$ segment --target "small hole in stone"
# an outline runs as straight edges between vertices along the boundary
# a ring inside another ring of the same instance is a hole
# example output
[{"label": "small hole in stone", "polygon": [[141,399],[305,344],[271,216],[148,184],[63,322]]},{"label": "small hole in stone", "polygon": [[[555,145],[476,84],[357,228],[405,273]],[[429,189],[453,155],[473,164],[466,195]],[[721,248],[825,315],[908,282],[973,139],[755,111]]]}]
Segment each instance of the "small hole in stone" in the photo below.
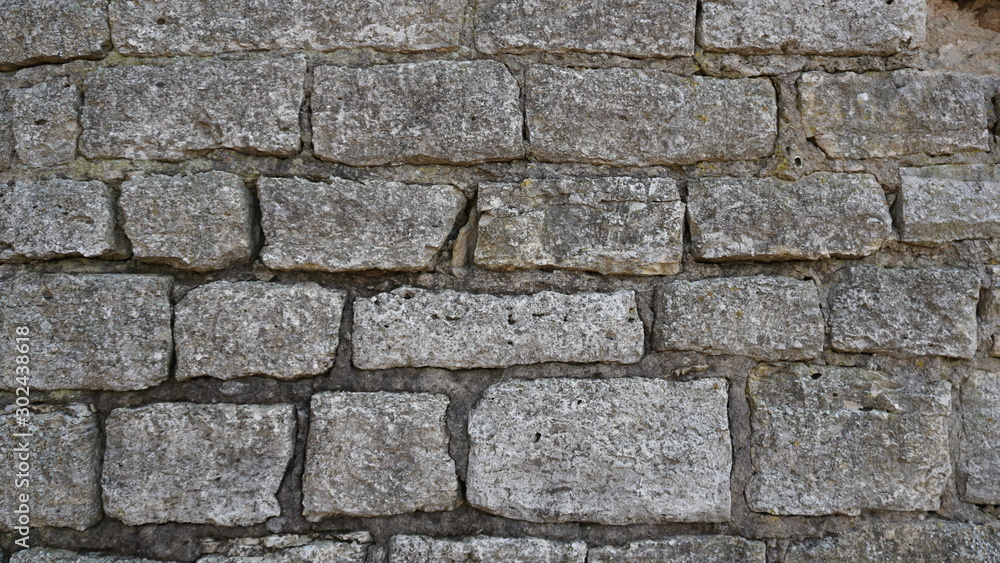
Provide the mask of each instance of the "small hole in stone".
[{"label": "small hole in stone", "polygon": [[39,125],[39,126],[48,124],[47,123],[47,120],[43,119],[39,119],[34,122],[35,125]]},{"label": "small hole in stone", "polygon": [[166,19],[164,18],[160,18],[156,20],[156,22],[158,25],[162,25],[166,24]]},{"label": "small hole in stone", "polygon": [[539,442],[541,438],[541,433],[535,433],[534,438],[533,436],[532,442],[535,443]]},{"label": "small hole in stone", "polygon": [[816,380],[820,379],[822,376],[822,374],[820,373],[813,373],[810,377],[812,378],[810,379]]},{"label": "small hole in stone", "polygon": [[885,3],[888,5],[892,5],[894,1],[895,0],[885,0]]},{"label": "small hole in stone", "polygon": [[802,159],[799,157],[795,157],[793,161],[795,166],[797,167],[801,167],[802,165]]},{"label": "small hole in stone", "polygon": [[165,83],[163,82],[158,82],[154,85],[158,88],[163,88],[165,87]]}]

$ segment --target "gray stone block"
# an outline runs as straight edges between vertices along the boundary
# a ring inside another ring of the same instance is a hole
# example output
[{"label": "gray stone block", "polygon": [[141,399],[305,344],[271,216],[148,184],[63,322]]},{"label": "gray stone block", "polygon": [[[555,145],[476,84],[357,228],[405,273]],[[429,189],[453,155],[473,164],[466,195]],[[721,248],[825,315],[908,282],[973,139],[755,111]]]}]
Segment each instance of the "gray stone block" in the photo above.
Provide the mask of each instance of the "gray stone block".
[{"label": "gray stone block", "polygon": [[[262,550],[245,549],[246,553],[234,554],[217,554],[207,555],[198,559],[196,563],[365,563],[369,546],[365,543],[338,541],[326,541],[320,540],[282,549],[270,550],[262,554],[257,552]],[[266,543],[269,538],[264,538],[262,543]]]},{"label": "gray stone block", "polygon": [[79,89],[64,79],[41,83],[29,88],[11,90],[8,94],[12,111],[13,132],[16,152],[20,161],[29,167],[48,167],[67,163],[75,160],[77,143],[81,130],[78,118],[81,96]]},{"label": "gray stone block", "polygon": [[1000,560],[1000,528],[989,525],[980,526],[946,521],[927,521],[929,522],[889,524],[869,523],[841,534],[819,539],[806,539],[792,542],[786,552],[785,563],[868,561],[877,561],[881,563],[911,563],[915,562],[958,563],[986,563]]},{"label": "gray stone block", "polygon": [[897,197],[898,215],[902,241],[936,243],[967,239],[1000,238],[1000,169],[994,166],[980,165],[944,165],[919,168],[900,168],[902,184]]},{"label": "gray stone block", "polygon": [[962,497],[966,502],[981,504],[1000,504],[1000,375],[977,370],[972,372],[962,385],[961,389],[962,405],[962,433],[960,445],[960,458],[959,471],[966,477],[965,488]]},{"label": "gray stone block", "polygon": [[60,62],[80,58],[94,58],[102,56],[104,47],[110,44],[106,10],[107,0],[0,0],[0,13],[4,14],[0,22],[0,71],[45,62]]},{"label": "gray stone block", "polygon": [[677,536],[662,540],[650,540],[633,542],[621,547],[594,547],[589,550],[587,563],[729,563],[739,562],[750,563],[766,563],[766,544],[761,541],[754,541],[732,536],[710,535],[712,536]]},{"label": "gray stone block", "polygon": [[114,555],[106,555],[90,553],[83,554],[66,550],[41,547],[37,547],[19,551],[11,556],[10,563],[166,563],[148,559]]},{"label": "gray stone block", "polygon": [[535,538],[504,538],[479,536],[457,539],[441,539],[424,536],[408,535],[395,535],[389,540],[389,563],[425,563],[431,561],[500,561],[508,563],[584,563],[587,555],[586,543],[579,541],[570,543],[558,542]]}]

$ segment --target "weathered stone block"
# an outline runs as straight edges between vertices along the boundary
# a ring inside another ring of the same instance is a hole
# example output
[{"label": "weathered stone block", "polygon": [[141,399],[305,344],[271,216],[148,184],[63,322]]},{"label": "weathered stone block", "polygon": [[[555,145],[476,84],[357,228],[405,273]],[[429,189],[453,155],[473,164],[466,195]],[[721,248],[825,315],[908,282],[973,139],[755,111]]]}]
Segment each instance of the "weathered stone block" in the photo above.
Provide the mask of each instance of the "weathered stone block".
[{"label": "weathered stone block", "polygon": [[699,31],[699,42],[706,50],[754,54],[871,55],[890,55],[922,44],[926,34],[926,4],[923,0],[824,0],[811,3],[805,11],[777,0],[703,0]]},{"label": "weathered stone block", "polygon": [[705,379],[687,382],[629,378],[604,380],[562,379],[514,380],[487,388],[469,417],[470,446],[467,497],[471,505],[499,516],[535,522],[592,522],[615,525],[672,521],[724,521],[730,517],[730,490],[731,450],[727,413],[727,383],[721,379]]},{"label": "weathered stone block", "polygon": [[[98,417],[86,404],[71,404],[63,407],[39,406],[21,409],[13,405],[4,408],[0,416],[0,448],[10,469],[10,485],[0,495],[0,530],[9,531],[19,525],[16,511],[22,503],[17,499],[20,494],[29,493],[30,527],[62,527],[83,530],[97,524],[101,519],[101,497],[99,484],[100,438]],[[29,464],[27,487],[15,487],[20,455],[27,455]],[[8,379],[13,379],[15,375],[12,370]],[[26,417],[28,424],[19,424]]]},{"label": "weathered stone block", "polygon": [[809,539],[793,542],[787,549],[785,559],[786,563],[799,563],[823,561],[877,561],[885,563],[910,563],[918,561],[950,563],[987,563],[1000,559],[1000,528],[993,526],[979,526],[953,522],[935,521],[933,522],[890,524],[867,523],[845,533],[820,539]]},{"label": "weathered stone block", "polygon": [[13,122],[6,96],[0,89],[0,171],[7,170],[14,163],[15,157],[15,144],[13,132]]},{"label": "weathered stone block", "polygon": [[978,165],[944,165],[919,168],[900,168],[902,184],[897,197],[898,216],[902,240],[913,242],[926,242],[937,243],[965,239],[1000,238],[1000,169],[994,166]]},{"label": "weathered stone block", "polygon": [[300,147],[299,110],[303,100],[306,62],[301,56],[281,59],[225,60],[181,62],[166,66],[131,65],[102,68],[88,76],[81,120],[84,129],[80,139],[80,152],[88,158],[112,158],[182,160],[214,149],[225,148],[247,153],[286,156],[294,154]]},{"label": "weathered stone block", "polygon": [[262,538],[248,538],[266,546],[240,546],[244,549],[232,549],[230,554],[217,554],[207,555],[198,559],[197,563],[366,563],[368,547],[367,543],[340,541],[314,541],[280,549],[267,549],[266,544],[300,543],[295,540],[295,535],[284,541],[282,537]]},{"label": "weathered stone block", "polygon": [[113,409],[106,421],[106,448],[102,478],[105,514],[130,526],[154,523],[176,522],[237,526],[256,524],[281,513],[276,494],[292,456],[296,429],[295,407],[291,405],[258,405],[159,403],[137,408]]},{"label": "weathered stone block", "polygon": [[661,286],[655,304],[656,318],[653,335],[653,347],[657,350],[693,350],[710,354],[736,354],[764,360],[800,360],[818,357],[822,352],[825,329],[817,289],[813,283],[790,278],[771,276],[750,276],[674,282]]},{"label": "weathered stone block", "polygon": [[254,282],[232,282],[220,281],[192,289],[177,305],[174,324],[177,359],[176,377],[180,380],[201,376],[229,379],[254,375],[262,375],[287,379],[324,373],[333,366],[339,339],[340,322],[346,294],[321,287],[314,283],[283,285]]},{"label": "weathered stone block", "polygon": [[422,393],[335,393],[314,394],[311,405],[311,421],[303,480],[303,515],[312,522],[333,515],[362,516],[384,516],[419,511],[432,512],[452,509],[459,503],[458,484],[454,462],[449,455],[445,415],[449,402],[447,396]]},{"label": "weathered stone block", "polygon": [[465,293],[449,290],[435,293],[423,289],[404,287],[391,292],[354,300],[353,362],[360,369],[381,369],[395,367],[491,368],[547,362],[600,362],[635,363],[642,357],[644,333],[633,291],[620,291],[611,294],[587,293],[572,295],[542,292],[533,295],[499,296]]},{"label": "weathered stone block", "polygon": [[[149,388],[166,380],[172,351],[170,290],[171,278],[162,276],[102,274],[19,276],[0,282],[0,327],[2,334],[13,335],[16,327],[27,326],[30,332],[31,387],[42,390],[60,390],[75,389],[123,391]],[[5,373],[15,373],[15,354],[2,354],[0,358],[0,369]],[[5,378],[0,388],[11,389],[15,382]]]},{"label": "weathered stone block", "polygon": [[773,153],[777,124],[775,91],[767,79],[730,80],[699,76],[681,76],[659,71],[616,68],[579,70],[540,65],[529,68],[526,75],[526,112],[533,156],[543,161],[636,165],[687,164],[703,161],[756,159]]},{"label": "weathered stone block", "polygon": [[893,238],[892,223],[882,188],[873,176],[865,174],[837,174],[818,172],[793,182],[770,178],[704,178],[691,181],[688,188],[688,217],[692,241],[692,252],[696,259],[712,261],[755,260],[761,261],[815,259],[834,257],[862,257],[876,252],[884,242]]},{"label": "weathered stone block", "polygon": [[475,260],[481,266],[496,269],[534,268],[545,266],[596,271],[605,274],[673,275],[679,272],[683,249],[683,226],[685,207],[681,201],[675,181],[668,178],[646,179],[618,177],[556,180],[526,180],[518,184],[485,183],[479,186],[478,209],[480,214]]},{"label": "weathered stone block", "polygon": [[962,431],[960,461],[960,471],[967,477],[963,497],[966,502],[981,504],[1000,504],[1000,375],[976,370],[972,372],[961,387],[962,403]]},{"label": "weathered stone block", "polygon": [[85,554],[59,549],[38,547],[15,552],[11,557],[10,563],[164,563],[147,559],[112,555],[105,555],[89,553]]},{"label": "weathered stone block", "polygon": [[12,111],[15,148],[20,162],[32,167],[56,166],[75,160],[77,142],[81,129],[78,119],[81,97],[79,89],[64,79],[41,83],[30,88],[11,90],[8,94]]},{"label": "weathered stone block", "polygon": [[311,100],[314,151],[318,158],[362,166],[396,163],[473,163],[521,158],[524,154],[518,84],[505,66],[495,61],[437,61],[408,64],[380,65],[363,68],[324,66],[314,69],[315,87]]},{"label": "weathered stone block", "polygon": [[855,368],[795,364],[781,366],[763,365],[751,372],[746,388],[751,410],[751,453],[754,471],[745,493],[751,510],[776,514],[819,515],[836,513],[856,516],[863,510],[931,511],[940,508],[940,497],[951,473],[948,449],[948,420],[950,415],[951,385],[945,381],[924,381],[894,377],[881,372]]},{"label": "weathered stone block", "polygon": [[132,243],[133,256],[139,261],[166,264],[179,268],[203,271],[232,267],[249,261],[255,242],[253,219],[253,197],[240,178],[232,173],[213,171],[198,174],[175,176],[153,175],[135,175],[122,184],[119,202],[122,211],[124,231]]},{"label": "weathered stone block", "polygon": [[696,0],[642,0],[625,5],[607,0],[591,0],[569,3],[552,0],[486,0],[477,6],[476,40],[477,50],[486,53],[525,53],[535,51],[608,53],[640,57],[659,57],[690,56],[694,54]]},{"label": "weathered stone block", "polygon": [[799,107],[807,134],[830,158],[888,158],[913,154],[948,154],[963,151],[989,151],[985,96],[977,78],[968,75],[901,70],[892,72],[846,73],[830,74],[818,72],[805,73],[799,80]]},{"label": "weathered stone block", "polygon": [[270,268],[285,270],[355,271],[372,269],[415,271],[433,269],[436,257],[465,206],[466,198],[460,190],[448,185],[413,185],[375,180],[364,183],[332,178],[329,182],[313,182],[297,178],[273,178],[263,177],[258,184],[265,244],[262,250],[262,260]]},{"label": "weathered stone block", "polygon": [[102,55],[104,47],[109,44],[106,10],[107,0],[0,0],[0,13],[4,14],[0,22],[0,71],[43,62],[61,62],[78,58],[95,58]]},{"label": "weathered stone block", "polygon": [[52,179],[34,182],[15,182],[13,186],[0,185],[0,261],[45,260],[76,256],[110,259],[127,258],[124,240],[116,230],[115,213],[112,191],[101,181],[84,182],[71,180]]},{"label": "weathered stone block", "polygon": [[655,563],[666,562],[731,563],[735,562],[766,563],[766,543],[759,541],[753,541],[731,536],[678,536],[662,540],[652,540],[632,542],[623,547],[613,547],[609,546],[590,548],[587,559],[588,563]]},{"label": "weathered stone block", "polygon": [[302,0],[235,3],[225,0],[190,0],[167,2],[138,2],[134,0],[111,0],[109,7],[111,32],[117,51],[129,55],[203,55],[246,50],[302,50],[327,51],[343,48],[369,47],[389,51],[415,51],[448,49],[457,45],[466,3],[461,0],[428,0],[415,3],[398,0],[356,0],[334,3]]},{"label": "weathered stone block", "polygon": [[886,269],[868,266],[845,268],[840,280],[831,290],[830,314],[831,346],[840,352],[883,353],[902,356],[937,355],[970,359],[977,349],[976,307],[981,283],[974,274],[963,270],[938,268]]},{"label": "weathered stone block", "polygon": [[584,563],[587,555],[587,548],[584,542],[557,542],[535,538],[503,538],[480,536],[458,539],[439,539],[425,536],[405,535],[396,535],[391,538],[389,544],[389,563],[424,563],[430,561],[501,561],[511,563]]}]

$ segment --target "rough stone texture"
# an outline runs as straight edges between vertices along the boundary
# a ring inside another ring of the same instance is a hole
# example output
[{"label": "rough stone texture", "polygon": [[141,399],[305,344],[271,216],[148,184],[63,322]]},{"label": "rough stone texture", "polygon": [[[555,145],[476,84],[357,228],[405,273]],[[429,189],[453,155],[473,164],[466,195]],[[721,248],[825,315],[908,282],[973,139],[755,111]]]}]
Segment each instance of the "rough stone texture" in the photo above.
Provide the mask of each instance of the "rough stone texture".
[{"label": "rough stone texture", "polygon": [[79,58],[101,57],[105,45],[109,42],[106,15],[107,0],[0,0],[0,13],[4,14],[0,22],[0,71],[43,62],[59,62]]},{"label": "rough stone texture", "polygon": [[1000,504],[1000,427],[1000,375],[977,370],[972,372],[961,387],[962,415],[962,433],[959,471],[966,477],[963,499],[968,502],[980,504]]},{"label": "rough stone texture", "polygon": [[472,163],[520,158],[524,154],[518,83],[506,68],[496,61],[478,60],[474,61],[441,61],[356,68],[325,66],[314,69],[315,85],[311,100],[314,151],[319,158],[360,166],[394,163]]},{"label": "rough stone texture", "polygon": [[478,197],[479,223],[475,260],[480,266],[495,269],[535,268],[545,266],[595,271],[605,274],[671,275],[679,272],[683,249],[683,226],[685,207],[681,201],[675,181],[669,178],[645,179],[616,177],[555,180],[526,180],[518,184],[485,183],[480,185]]},{"label": "rough stone texture", "polygon": [[494,385],[485,391],[469,418],[470,449],[467,484],[467,499],[473,506],[504,517],[537,522],[593,522],[616,525],[673,521],[726,521],[730,515],[730,473],[732,461],[727,412],[727,382],[722,379],[704,379],[687,382],[628,378],[603,380],[561,379],[515,380]]},{"label": "rough stone texture", "polygon": [[[42,390],[82,389],[122,391],[144,389],[167,380],[172,351],[170,290],[171,278],[163,276],[103,274],[54,275],[26,275],[14,277],[0,282],[0,329],[4,335],[13,335],[17,326],[29,326],[31,342],[30,366],[32,388]],[[0,369],[5,373],[15,373],[15,354],[0,354]],[[12,380],[4,379],[0,387],[9,389],[15,386]]]},{"label": "rough stone texture", "polygon": [[485,53],[524,53],[534,51],[608,53],[641,57],[646,56],[657,57],[690,56],[694,54],[696,0],[640,0],[626,5],[608,0],[591,0],[569,3],[556,0],[487,0],[477,4],[476,45],[478,50]]},{"label": "rough stone texture", "polygon": [[389,541],[389,563],[424,563],[428,562],[501,561],[511,563],[584,563],[587,556],[587,548],[584,542],[557,542],[535,538],[503,538],[480,536],[452,540],[410,535],[395,535]]},{"label": "rough stone texture", "polygon": [[948,449],[948,420],[951,413],[951,384],[944,380],[926,381],[891,376],[885,373],[856,368],[796,364],[783,366],[762,365],[749,374],[747,394],[751,409],[751,454],[754,472],[745,491],[750,510],[775,514],[821,515],[835,513],[857,515],[863,510],[931,511],[940,508],[940,497],[951,473]]},{"label": "rough stone texture", "polygon": [[222,147],[248,153],[287,156],[297,152],[300,146],[299,110],[303,100],[306,62],[301,56],[281,59],[223,60],[180,62],[167,66],[126,65],[99,69],[87,76],[81,120],[84,130],[80,139],[80,152],[88,158],[114,158],[180,160]]},{"label": "rough stone texture", "polygon": [[1000,238],[1000,169],[994,166],[978,165],[946,165],[920,168],[900,168],[902,185],[897,197],[898,217],[902,241],[937,243],[965,239]]},{"label": "rough stone texture", "polygon": [[113,555],[91,554],[83,554],[61,549],[39,547],[16,552],[11,556],[10,563],[163,563],[148,559]]},{"label": "rough stone texture", "polygon": [[549,362],[600,362],[635,363],[642,357],[644,333],[633,292],[561,294],[547,291],[532,295],[500,296],[466,293],[449,290],[435,293],[419,288],[404,287],[391,292],[354,300],[353,362],[360,369],[403,367],[485,368]]},{"label": "rough stone texture", "polygon": [[364,516],[382,516],[419,511],[432,512],[452,509],[459,503],[458,484],[454,462],[449,455],[445,416],[450,400],[444,395],[421,393],[350,393],[338,392],[313,395],[311,407],[311,420],[303,481],[303,515],[312,522],[333,515]]},{"label": "rough stone texture", "polygon": [[[0,445],[10,472],[9,483],[0,496],[0,529],[7,531],[18,525],[15,511],[22,503],[17,499],[20,494],[29,494],[31,527],[53,526],[83,530],[98,523],[102,515],[99,483],[100,441],[98,417],[86,404],[71,404],[64,407],[45,406],[22,410],[13,405],[7,406],[0,415]],[[28,455],[31,467],[27,486],[22,488],[15,487],[16,464],[22,455]],[[28,424],[20,424],[18,419],[27,416]],[[30,437],[17,437],[16,433],[28,433]],[[14,378],[13,370],[9,378]]]},{"label": "rough stone texture", "polygon": [[327,2],[311,0],[235,2],[228,0],[137,1],[133,0],[111,0],[109,5],[111,32],[117,51],[129,55],[203,55],[242,50],[299,49],[326,51],[342,48],[370,47],[390,51],[414,51],[446,49],[456,47],[466,4],[463,0],[429,0],[418,2],[374,0],[355,0],[344,2]]},{"label": "rough stone texture", "polygon": [[131,241],[134,258],[145,262],[166,264],[179,268],[203,271],[226,268],[248,262],[254,247],[253,197],[240,178],[236,174],[215,171],[197,174],[177,176],[151,175],[135,175],[122,184],[119,202],[122,213],[124,231]]},{"label": "rough stone texture", "polygon": [[230,282],[222,281],[201,286],[191,291],[177,304],[174,325],[177,359],[176,377],[180,380],[201,376],[229,379],[262,374],[284,380],[323,373],[333,366],[339,341],[339,332],[346,293],[326,289],[314,283],[283,285],[254,282]]},{"label": "rough stone texture", "polygon": [[458,188],[447,185],[415,185],[374,180],[364,183],[332,178],[329,182],[312,182],[297,178],[264,178],[258,181],[265,241],[261,258],[268,267],[281,270],[353,271],[373,269],[415,271],[433,269],[435,259],[465,206],[466,198]]},{"label": "rough stone texture", "polygon": [[75,256],[114,259],[127,258],[124,240],[116,230],[115,211],[112,191],[101,181],[82,182],[71,180],[52,179],[34,182],[18,181],[11,186],[0,185],[0,261],[47,260]]},{"label": "rough stone texture", "polygon": [[533,157],[545,161],[635,165],[686,164],[702,161],[754,159],[772,154],[776,137],[776,105],[774,88],[767,79],[729,80],[699,76],[680,76],[660,71],[614,68],[581,70],[539,65],[528,68],[526,76],[526,113]]},{"label": "rough stone texture", "polygon": [[692,243],[692,253],[696,259],[712,261],[752,260],[764,261],[809,259],[813,260],[834,257],[862,257],[876,252],[885,241],[893,239],[892,222],[881,186],[873,176],[866,174],[837,174],[818,172],[793,182],[770,178],[702,178],[688,184],[688,214]]},{"label": "rough stone texture", "polygon": [[1000,559],[1000,528],[993,526],[978,526],[961,523],[935,521],[919,523],[888,524],[868,523],[864,526],[842,534],[821,539],[809,539],[793,542],[786,552],[785,563],[852,561],[877,561],[887,563],[935,562],[942,563],[987,563]]},{"label": "rough stone texture", "polygon": [[832,348],[841,352],[882,353],[901,356],[930,355],[971,358],[977,349],[977,331],[976,308],[979,295],[980,283],[976,275],[964,270],[939,268],[885,269],[867,266],[845,268],[839,281],[832,289],[829,321]]},{"label": "rough stone texture", "polygon": [[278,550],[271,553],[256,555],[226,555],[214,554],[200,558],[197,563],[365,563],[368,549],[367,544],[336,541],[316,541],[304,545]]},{"label": "rough stone texture", "polygon": [[7,99],[8,98],[0,88],[0,171],[7,170],[14,164],[15,158],[15,142],[13,132],[13,121]]},{"label": "rough stone texture", "polygon": [[80,90],[65,79],[41,83],[30,88],[10,90],[9,96],[12,112],[15,147],[19,160],[24,164],[31,167],[55,166],[73,161],[76,155],[77,140],[81,131],[78,116],[81,100]]},{"label": "rough stone texture", "polygon": [[802,360],[820,356],[824,341],[824,326],[817,289],[812,282],[773,276],[749,276],[673,282],[662,286],[655,303],[656,320],[653,335],[653,347],[657,350],[694,350],[710,354],[737,354],[764,360]]},{"label": "rough stone texture", "polygon": [[925,41],[926,0],[817,0],[801,6],[790,5],[780,0],[702,0],[702,12],[699,24],[699,44],[707,50],[754,54],[879,55],[889,55],[917,46]]},{"label": "rough stone texture", "polygon": [[174,403],[158,403],[142,407],[114,409],[105,421],[106,446],[102,482],[105,514],[132,526],[153,523],[178,522],[238,526],[256,524],[281,513],[276,494],[292,455],[296,429],[295,407],[291,405],[253,405]]},{"label": "rough stone texture", "polygon": [[931,155],[948,154],[963,151],[989,151],[985,95],[977,78],[969,75],[901,70],[892,72],[884,72],[827,74],[819,72],[804,73],[798,81],[799,93],[798,103],[807,135],[831,158],[883,158],[925,153]]},{"label": "rough stone texture", "polygon": [[680,536],[658,541],[650,540],[633,542],[623,547],[614,547],[608,546],[589,549],[587,563],[593,563],[732,563],[736,562],[753,563],[766,563],[766,546],[763,542],[747,540],[739,537],[725,536]]}]

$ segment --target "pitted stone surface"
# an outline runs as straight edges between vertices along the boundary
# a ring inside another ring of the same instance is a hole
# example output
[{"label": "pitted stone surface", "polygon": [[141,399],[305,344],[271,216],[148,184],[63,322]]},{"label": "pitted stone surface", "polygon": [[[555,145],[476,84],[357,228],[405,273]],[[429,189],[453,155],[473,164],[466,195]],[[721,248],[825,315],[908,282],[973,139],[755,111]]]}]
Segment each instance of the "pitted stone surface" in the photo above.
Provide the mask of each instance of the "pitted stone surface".
[{"label": "pitted stone surface", "polygon": [[315,87],[311,100],[314,151],[318,158],[359,166],[399,163],[472,163],[520,158],[524,154],[518,84],[505,66],[495,61],[435,61],[422,63],[379,65],[363,68],[324,66],[314,69]]},{"label": "pitted stone surface", "polygon": [[260,555],[222,555],[218,554],[208,555],[198,559],[197,563],[365,563],[368,549],[367,544],[359,543],[335,541],[316,541],[304,545],[291,547]]},{"label": "pitted stone surface", "polygon": [[389,563],[461,562],[468,561],[501,561],[509,563],[584,563],[587,556],[587,548],[584,542],[557,542],[535,538],[505,538],[478,536],[459,539],[439,539],[425,536],[405,535],[395,535],[389,541]]},{"label": "pitted stone surface", "polygon": [[591,522],[614,525],[676,521],[716,522],[730,517],[731,446],[727,414],[727,382],[722,379],[704,379],[687,382],[628,378],[602,380],[564,379],[514,380],[487,388],[469,417],[470,445],[467,498],[473,506],[504,517],[535,522]]},{"label": "pitted stone surface", "polygon": [[3,17],[0,21],[0,71],[43,62],[61,62],[78,58],[93,58],[101,56],[104,48],[109,42],[106,9],[107,0],[0,0],[0,13]]},{"label": "pitted stone surface", "polygon": [[968,359],[974,355],[977,347],[977,329],[976,308],[979,295],[980,283],[976,275],[965,270],[940,268],[886,269],[868,266],[858,266],[845,269],[831,291],[830,323],[831,345],[835,350],[847,352],[880,353],[903,356],[936,355]]},{"label": "pitted stone surface", "polygon": [[897,198],[899,209],[898,216],[902,239],[906,241],[938,243],[957,240],[985,238],[1000,238],[1000,167],[983,165],[944,165],[919,168],[900,168],[902,185]]},{"label": "pitted stone surface", "polygon": [[124,239],[116,232],[115,213],[112,191],[101,181],[80,182],[72,180],[52,179],[34,182],[18,181],[11,186],[0,185],[0,261],[48,260],[74,256],[110,259],[127,258]]},{"label": "pitted stone surface", "polygon": [[808,259],[813,260],[834,257],[862,257],[876,252],[884,242],[893,238],[892,223],[882,188],[873,176],[865,174],[837,174],[818,172],[793,182],[770,178],[704,178],[690,182],[688,188],[688,218],[691,232],[692,253],[696,259],[714,261],[752,260],[763,261]]},{"label": "pitted stone surface", "polygon": [[821,539],[808,539],[791,542],[786,552],[785,563],[860,561],[876,561],[887,563],[935,562],[940,563],[986,563],[1000,560],[1000,527],[985,525],[981,526],[942,521],[918,523],[888,524],[867,523],[864,527]]},{"label": "pitted stone surface", "polygon": [[926,16],[926,0],[818,0],[798,8],[778,0],[702,0],[702,13],[700,23],[700,43],[706,50],[754,54],[879,55],[890,55],[922,44],[925,38]]},{"label": "pitted stone surface", "polygon": [[966,502],[981,504],[1000,504],[1000,374],[975,370],[961,386],[962,406],[962,431],[960,461],[960,472],[966,476],[965,490],[962,496]]},{"label": "pitted stone surface", "polygon": [[202,271],[227,268],[248,262],[254,245],[253,198],[241,179],[236,174],[215,171],[189,175],[174,176],[156,175],[135,175],[122,184],[119,204],[122,212],[123,228],[131,243],[134,259],[145,262],[167,264],[178,268]]},{"label": "pitted stone surface", "polygon": [[41,83],[30,88],[11,90],[9,94],[16,152],[20,161],[30,167],[42,167],[59,165],[73,161],[76,155],[77,140],[81,131],[78,116],[81,100],[81,94],[78,88],[64,79]]},{"label": "pitted stone surface", "polygon": [[985,94],[977,78],[969,75],[900,70],[892,72],[846,73],[831,74],[812,72],[803,74],[798,81],[799,93],[798,103],[807,135],[830,157],[858,159],[894,157],[915,154],[941,155],[964,151],[989,151]]},{"label": "pitted stone surface", "polygon": [[459,503],[458,484],[454,462],[448,452],[448,435],[444,418],[450,401],[446,396],[426,393],[351,393],[337,392],[313,395],[311,407],[311,420],[303,481],[303,516],[312,522],[333,515],[373,517],[420,511],[428,512],[450,510]]},{"label": "pitted stone surface", "polygon": [[[63,407],[45,406],[22,409],[12,405],[0,410],[0,448],[10,467],[10,485],[0,495],[0,506],[3,516],[0,520],[0,530],[9,531],[17,524],[20,506],[25,503],[29,507],[31,527],[60,527],[84,530],[98,523],[102,517],[99,481],[100,449],[99,421],[96,414],[85,404],[70,404]],[[13,485],[22,479],[17,478],[16,463],[23,454],[29,456],[30,468],[25,479],[27,486],[22,488]],[[29,493],[28,503],[19,502],[19,494]],[[19,424],[18,418],[28,417],[28,424]],[[14,434],[30,434],[26,438]],[[11,370],[10,380],[15,376]]]},{"label": "pitted stone surface", "polygon": [[862,510],[931,511],[940,508],[940,497],[951,473],[948,449],[948,420],[951,413],[951,384],[944,380],[926,381],[896,377],[880,372],[856,368],[796,364],[781,366],[762,365],[751,372],[746,388],[751,410],[751,454],[754,472],[745,492],[751,510],[776,514],[818,515],[827,514],[859,515]]},{"label": "pitted stone surface", "polygon": [[633,291],[624,290],[609,294],[583,293],[568,295],[545,291],[533,295],[499,296],[466,293],[449,290],[436,293],[417,288],[405,287],[369,298],[355,299],[354,307],[353,362],[359,369],[381,369],[395,367],[485,368],[549,362],[600,362],[635,363],[642,357],[644,333]]},{"label": "pitted stone surface", "polygon": [[669,178],[646,179],[615,177],[554,180],[526,180],[518,184],[485,183],[480,185],[478,197],[479,225],[474,261],[481,266],[494,269],[536,268],[544,266],[595,271],[605,274],[673,275],[679,272],[683,249],[683,225],[685,208],[680,199],[676,182]]},{"label": "pitted stone surface", "polygon": [[243,526],[259,523],[281,513],[276,495],[286,469],[292,458],[296,427],[295,407],[291,405],[260,405],[157,403],[139,408],[120,408],[112,411],[105,422],[106,444],[102,482],[105,514],[130,526],[167,522],[200,523],[224,526]]},{"label": "pitted stone surface", "polygon": [[297,178],[263,178],[258,182],[265,242],[261,258],[268,267],[282,270],[355,271],[372,269],[415,271],[433,269],[435,260],[465,205],[466,199],[460,190],[448,185],[415,185],[375,180],[364,183],[332,178],[329,182],[313,182]]},{"label": "pitted stone surface", "polygon": [[15,157],[15,143],[13,131],[13,122],[6,96],[0,88],[0,171],[7,170],[14,163]]},{"label": "pitted stone surface", "polygon": [[752,563],[766,563],[766,543],[759,541],[752,541],[737,537],[712,535],[714,536],[681,536],[660,540],[650,540],[633,542],[623,547],[614,547],[610,546],[591,548],[588,554],[587,563],[731,563],[737,562]]},{"label": "pitted stone surface", "polygon": [[[30,356],[32,388],[43,390],[67,390],[71,389],[123,391],[145,389],[167,380],[172,351],[170,290],[171,278],[163,276],[106,274],[38,275],[22,275],[0,282],[0,329],[2,334],[13,335],[17,326],[29,326],[32,352]],[[14,374],[16,364],[14,354],[2,354],[0,358],[0,370]],[[11,389],[15,382],[5,378],[0,388]]]},{"label": "pitted stone surface", "polygon": [[300,146],[299,110],[303,100],[306,62],[302,56],[278,59],[184,61],[167,66],[133,65],[102,68],[90,74],[86,80],[84,105],[81,114],[83,130],[80,140],[80,152],[88,158],[111,158],[180,160],[201,154],[213,149],[225,148],[247,153],[286,156],[296,153]]},{"label": "pitted stone surface", "polygon": [[749,276],[673,282],[661,287],[655,304],[656,318],[653,336],[653,347],[657,350],[694,350],[710,354],[736,354],[764,360],[800,360],[818,357],[822,352],[824,340],[824,326],[817,289],[811,282],[776,276]]},{"label": "pitted stone surface", "polygon": [[168,563],[148,559],[114,555],[106,555],[89,553],[83,554],[61,549],[38,547],[16,552],[11,556],[10,563]]},{"label": "pitted stone surface", "polygon": [[529,67],[526,76],[526,111],[532,154],[542,161],[634,165],[687,164],[704,161],[757,159],[773,153],[776,136],[777,111],[774,87],[765,79],[731,80],[699,76],[680,76],[660,71],[616,68],[579,70],[542,65]]}]

